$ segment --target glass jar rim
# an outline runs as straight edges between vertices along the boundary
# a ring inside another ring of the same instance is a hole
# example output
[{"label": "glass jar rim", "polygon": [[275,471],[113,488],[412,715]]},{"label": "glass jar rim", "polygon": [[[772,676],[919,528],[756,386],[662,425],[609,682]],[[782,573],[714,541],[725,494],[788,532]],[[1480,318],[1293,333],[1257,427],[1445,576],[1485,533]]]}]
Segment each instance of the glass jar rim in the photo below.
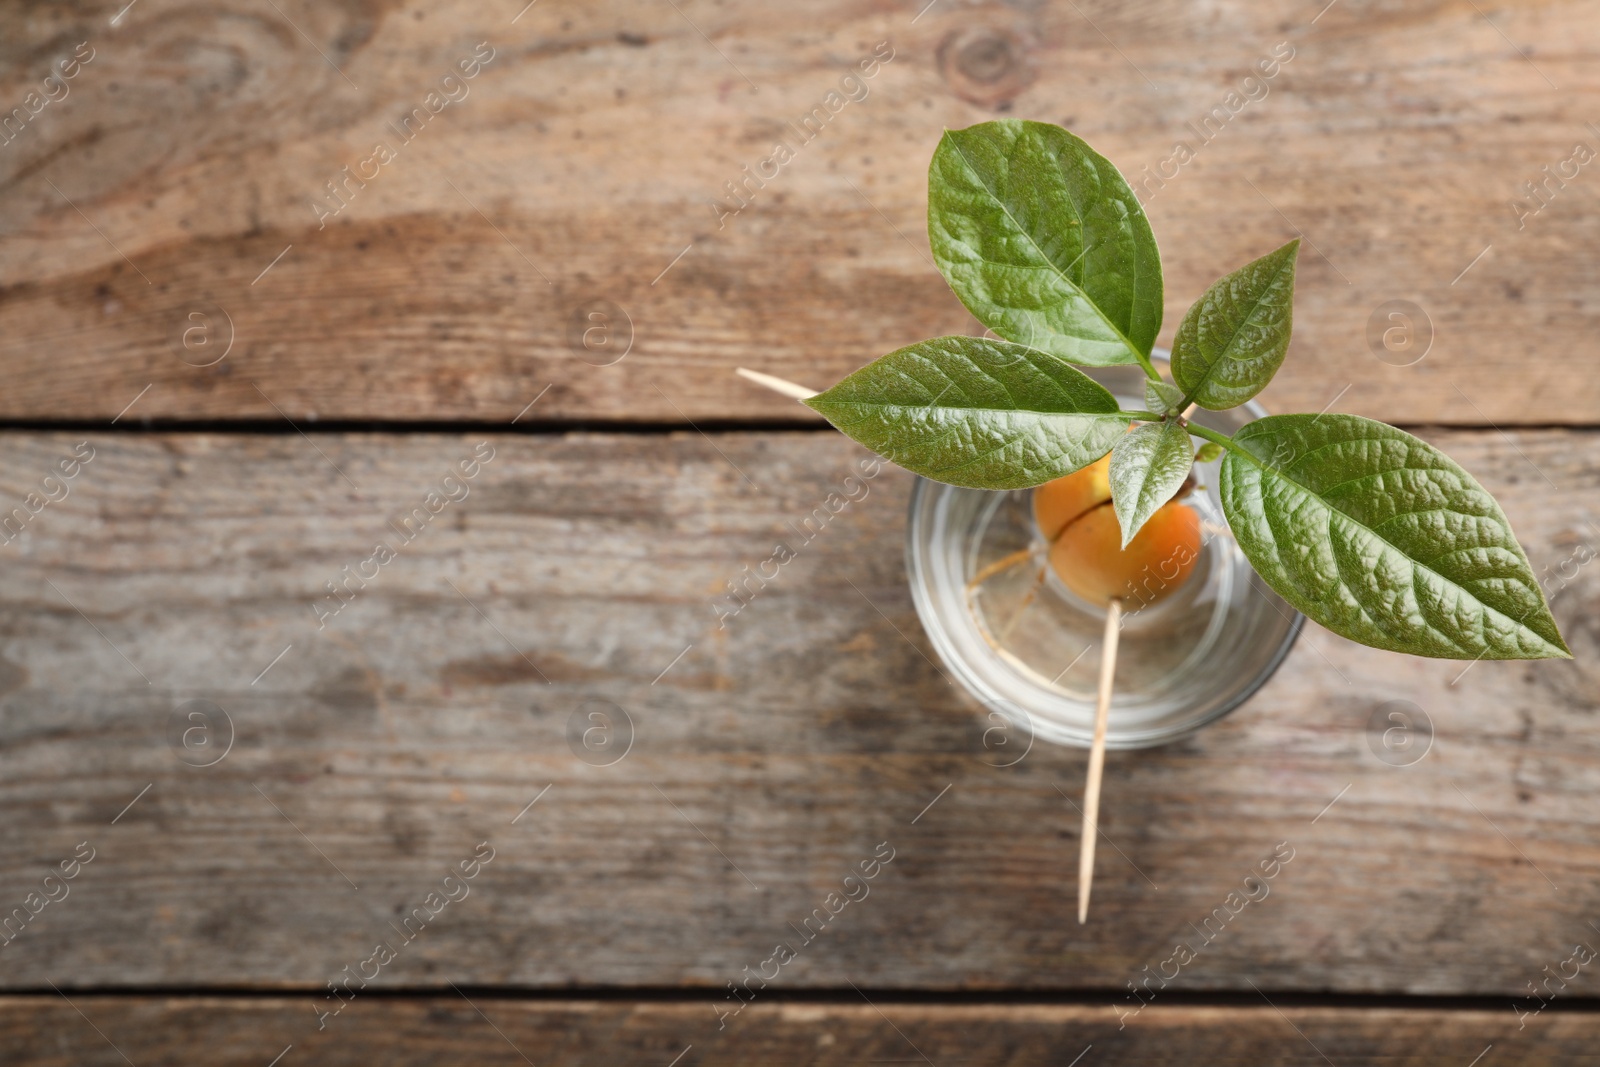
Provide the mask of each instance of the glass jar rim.
[{"label": "glass jar rim", "polygon": [[[1089,747],[1093,730],[1076,728],[1056,718],[1033,713],[1004,692],[971,661],[974,654],[987,656],[991,664],[1001,657],[988,647],[973,653],[963,649],[937,600],[934,577],[938,571],[931,556],[940,537],[956,536],[941,525],[944,515],[939,507],[940,499],[954,494],[983,492],[945,485],[918,476],[909,501],[906,550],[907,577],[920,620],[939,656],[967,691],[989,710],[1028,732],[1030,746],[1034,737],[1079,747]],[[1249,677],[1210,704],[1202,714],[1165,726],[1115,728],[1108,736],[1108,748],[1131,749],[1163,745],[1190,735],[1231,713],[1253,696],[1274,675],[1296,643],[1305,622],[1304,616],[1284,601],[1277,612],[1287,620],[1287,628],[1274,639],[1276,645]],[[1253,399],[1239,406],[1250,419],[1261,418],[1267,412]],[[1152,361],[1167,362],[1170,357],[1164,349],[1153,350]],[[1283,600],[1266,588],[1269,603]]]}]

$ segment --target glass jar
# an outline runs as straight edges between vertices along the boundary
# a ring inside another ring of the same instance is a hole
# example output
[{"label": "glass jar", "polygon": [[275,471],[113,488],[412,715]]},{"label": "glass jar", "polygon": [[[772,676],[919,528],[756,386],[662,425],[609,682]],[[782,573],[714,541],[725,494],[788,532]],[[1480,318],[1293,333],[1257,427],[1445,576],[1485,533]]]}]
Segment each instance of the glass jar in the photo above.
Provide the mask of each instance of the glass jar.
[{"label": "glass jar", "polygon": [[[1032,737],[1085,748],[1091,744],[1105,608],[1077,597],[1046,563],[1048,544],[1034,518],[1030,490],[1001,492],[960,488],[917,478],[910,501],[907,562],[912,594],[923,625],[947,667],[981,703]],[[1109,749],[1157,746],[1187,735],[1238,707],[1268,679],[1287,655],[1305,619],[1257,576],[1235,542],[1220,508],[1219,460],[1195,466],[1196,487],[1184,500],[1201,516],[1201,550],[1187,581],[1164,600],[1133,592],[1126,598],[1107,739]],[[1140,367],[1085,368],[1085,372],[1111,391],[1124,409],[1145,409]],[[1266,411],[1253,401],[1225,412],[1195,411],[1192,421],[1230,435]],[[1153,591],[1162,585],[1157,573],[1140,584]],[[999,566],[1008,556],[1021,560],[1015,565]],[[1158,349],[1153,358],[1164,363],[1168,354]]]}]

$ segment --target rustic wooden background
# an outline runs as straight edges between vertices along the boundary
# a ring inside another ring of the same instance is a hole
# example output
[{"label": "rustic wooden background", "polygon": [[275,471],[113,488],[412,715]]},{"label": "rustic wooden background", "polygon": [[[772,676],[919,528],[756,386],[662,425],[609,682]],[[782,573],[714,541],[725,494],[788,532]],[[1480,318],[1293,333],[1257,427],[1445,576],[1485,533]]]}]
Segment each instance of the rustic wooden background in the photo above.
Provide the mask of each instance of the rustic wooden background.
[{"label": "rustic wooden background", "polygon": [[[20,507],[73,450],[94,456],[0,550],[0,915],[31,915],[0,947],[0,1060],[8,1064],[863,1063],[1504,1063],[1600,1061],[1600,976],[1573,948],[1600,944],[1600,567],[1600,473],[1596,177],[1574,152],[1600,150],[1600,3],[921,0],[786,5],[688,0],[466,2],[0,2],[0,264],[0,505]],[[1110,759],[1095,912],[1080,928],[1072,904],[1083,753],[1041,745],[1007,767],[978,708],[943,676],[912,609],[901,560],[909,476],[888,470],[724,629],[712,603],[849,474],[861,450],[731,373],[741,364],[821,385],[889,348],[935,333],[978,330],[930,266],[924,229],[926,162],[941,129],[1008,113],[1069,124],[1137,180],[1286,41],[1294,55],[1147,204],[1166,258],[1169,326],[1217,273],[1301,233],[1296,345],[1264,401],[1274,410],[1347,410],[1404,423],[1452,453],[1500,497],[1551,593],[1573,662],[1470,665],[1382,655],[1310,627],[1281,671],[1250,704],[1193,740]],[[712,206],[881,41],[894,56],[736,215]],[[726,994],[885,841],[894,861],[739,1015]],[[1129,992],[1282,841],[1295,859],[1136,1016]],[[495,858],[334,1017],[327,983],[365,958],[482,841]],[[326,191],[485,41],[494,58],[319,229]],[[1436,738],[1414,766],[1380,761],[1370,719],[1397,700],[1426,712]],[[494,457],[413,541],[391,527],[473,452]],[[396,556],[320,629],[315,607],[384,540]],[[35,915],[45,875],[83,842],[95,857]],[[93,56],[43,105],[43,79],[84,41]],[[576,741],[596,708],[610,717],[609,750]],[[1413,334],[1408,347],[1376,342],[1398,308]]]}]

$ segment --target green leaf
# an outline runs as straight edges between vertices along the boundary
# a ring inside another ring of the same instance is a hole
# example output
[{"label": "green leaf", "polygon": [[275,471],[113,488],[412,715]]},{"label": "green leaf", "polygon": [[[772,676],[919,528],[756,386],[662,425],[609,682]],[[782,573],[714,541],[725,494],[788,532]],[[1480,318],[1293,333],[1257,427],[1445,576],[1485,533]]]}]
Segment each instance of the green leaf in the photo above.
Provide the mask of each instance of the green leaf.
[{"label": "green leaf", "polygon": [[1293,415],[1265,417],[1242,428],[1221,467],[1220,490],[1224,512],[1244,554],[1267,583],[1298,609],[1332,631],[1365,645],[1423,656],[1460,659],[1529,659],[1570,657],[1526,557],[1499,505],[1467,472],[1430,444],[1385,424],[1353,415]]},{"label": "green leaf", "polygon": [[1195,454],[1195,463],[1207,463],[1215,461],[1223,455],[1224,450],[1222,445],[1208,441],[1201,445]]},{"label": "green leaf", "polygon": [[1149,517],[1176,494],[1191,470],[1193,459],[1193,447],[1187,430],[1175,421],[1142,424],[1117,441],[1111,452],[1109,476],[1113,504],[1122,532],[1122,547],[1125,548]]},{"label": "green leaf", "polygon": [[1172,349],[1171,367],[1174,378],[1194,402],[1212,411],[1238,406],[1256,395],[1267,385],[1283,361],[1290,341],[1295,264],[1299,243],[1299,238],[1216,281],[1190,309],[1180,324]]},{"label": "green leaf", "polygon": [[1025,489],[1079,469],[1106,454],[1129,424],[1111,393],[1078,370],[1053,357],[1013,343],[961,336],[930,339],[889,353],[805,402],[845,434],[917,474],[954,485],[985,489]]},{"label": "green leaf", "polygon": [[1144,383],[1146,403],[1150,410],[1158,414],[1181,412],[1186,405],[1183,403],[1185,396],[1184,391],[1172,384],[1161,380],[1146,378]]},{"label": "green leaf", "polygon": [[1044,123],[1005,118],[945,133],[931,161],[929,177],[929,236],[935,260],[953,290],[974,316],[1000,336],[1084,365],[1101,366],[1135,363],[1148,356],[1162,320],[1163,298],[1159,254],[1142,206],[1114,166],[1065,129]]}]

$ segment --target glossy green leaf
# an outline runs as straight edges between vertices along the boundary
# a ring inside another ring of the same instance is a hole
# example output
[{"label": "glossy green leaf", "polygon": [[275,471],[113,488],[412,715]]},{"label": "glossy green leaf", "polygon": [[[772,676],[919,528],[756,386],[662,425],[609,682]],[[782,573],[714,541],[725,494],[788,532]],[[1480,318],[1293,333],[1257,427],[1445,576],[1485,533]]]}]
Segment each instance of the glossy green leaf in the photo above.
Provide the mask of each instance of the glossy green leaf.
[{"label": "glossy green leaf", "polygon": [[1212,462],[1220,458],[1223,454],[1224,450],[1222,446],[1214,442],[1206,442],[1199,447],[1195,454],[1195,463],[1200,464]]},{"label": "glossy green leaf", "polygon": [[1233,437],[1240,452],[1230,450],[1221,467],[1220,488],[1224,511],[1241,549],[1264,580],[1303,613],[1334,632],[1366,645],[1423,656],[1462,659],[1529,659],[1570,657],[1525,555],[1497,502],[1464,470],[1432,445],[1386,424],[1350,415],[1279,415],[1252,422]]},{"label": "glossy green leaf", "polygon": [[1084,365],[1132,364],[1148,354],[1161,325],[1163,298],[1159,254],[1142,206],[1114,166],[1065,129],[1044,123],[1007,118],[945,133],[932,159],[929,176],[929,236],[935,260],[953,290],[974,316],[1000,336]]},{"label": "glossy green leaf", "polygon": [[1149,517],[1176,494],[1193,466],[1193,447],[1187,430],[1175,421],[1141,424],[1117,441],[1111,452],[1109,476],[1113,504],[1122,534],[1122,547],[1126,547]]},{"label": "glossy green leaf", "polygon": [[1171,364],[1174,379],[1191,399],[1205,409],[1220,410],[1235,407],[1255,396],[1267,385],[1283,361],[1290,341],[1295,264],[1299,243],[1297,239],[1216,281],[1187,312],[1174,339]]},{"label": "glossy green leaf", "polygon": [[1153,413],[1160,414],[1183,411],[1185,394],[1182,389],[1166,381],[1147,378],[1144,383],[1146,404]]},{"label": "glossy green leaf", "polygon": [[1129,424],[1111,393],[1078,370],[1049,355],[1015,344],[960,335],[929,340],[891,352],[806,401],[845,434],[915,473],[950,484],[983,489],[1017,489],[1031,487],[1079,469],[1107,453]]}]

